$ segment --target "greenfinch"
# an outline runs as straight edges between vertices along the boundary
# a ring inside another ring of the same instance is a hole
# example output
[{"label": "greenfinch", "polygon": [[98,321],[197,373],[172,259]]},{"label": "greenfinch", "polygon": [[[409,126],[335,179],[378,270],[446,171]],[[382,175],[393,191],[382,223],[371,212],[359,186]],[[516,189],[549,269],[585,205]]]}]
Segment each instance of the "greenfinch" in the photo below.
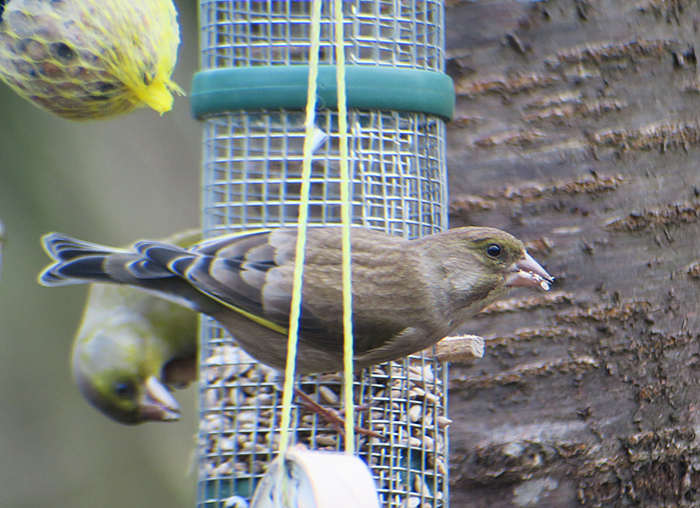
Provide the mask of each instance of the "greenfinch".
[{"label": "greenfinch", "polygon": [[176,63],[180,38],[176,10],[172,0],[72,0],[50,1],[26,0],[0,0],[0,77],[17,93],[40,107],[64,118],[76,120],[99,119],[126,113],[140,107],[149,106],[161,114],[171,109],[173,102],[172,91],[183,92],[170,78]]},{"label": "greenfinch", "polygon": [[[179,405],[170,392],[172,388],[185,386],[197,378],[197,339],[198,323],[197,314],[186,308],[159,297],[131,287],[108,284],[91,284],[82,320],[74,341],[72,356],[73,373],[79,389],[88,402],[113,419],[126,424],[135,424],[150,421],[176,421],[180,415]],[[171,243],[184,247],[194,244],[202,239],[198,229],[180,233],[167,239]]]},{"label": "greenfinch", "polygon": [[[354,355],[354,367],[359,369],[397,359],[427,348],[447,336],[462,323],[515,286],[541,286],[546,289],[553,279],[526,251],[522,242],[504,231],[490,228],[459,228],[409,241],[380,231],[356,227],[351,230]],[[124,284],[142,289],[217,319],[253,358],[278,370],[285,369],[297,231],[294,227],[225,235],[187,248],[156,241],[139,241],[129,249],[117,249],[84,242],[54,232],[43,237],[44,249],[55,262],[41,273],[38,281],[47,287],[89,282]],[[343,369],[341,227],[325,226],[307,230],[297,365],[299,373],[337,372]]]}]

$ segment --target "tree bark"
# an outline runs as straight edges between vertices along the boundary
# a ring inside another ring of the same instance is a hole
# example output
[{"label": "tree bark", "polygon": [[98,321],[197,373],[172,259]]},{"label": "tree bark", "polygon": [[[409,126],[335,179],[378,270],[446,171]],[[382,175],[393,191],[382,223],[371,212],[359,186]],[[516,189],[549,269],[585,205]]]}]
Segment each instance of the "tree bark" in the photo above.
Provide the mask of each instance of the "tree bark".
[{"label": "tree bark", "polygon": [[550,293],[519,290],[481,314],[460,331],[482,335],[486,339],[486,357],[471,364],[452,364],[450,389],[452,505],[456,507],[591,506],[691,506],[700,504],[700,449],[698,408],[700,249],[700,120],[700,102],[695,47],[700,27],[700,5],[686,0],[556,0],[545,2],[449,0],[446,4],[448,68],[457,88],[457,114],[448,131],[451,210],[451,226],[486,225],[505,229],[525,241],[531,254],[557,279]]}]

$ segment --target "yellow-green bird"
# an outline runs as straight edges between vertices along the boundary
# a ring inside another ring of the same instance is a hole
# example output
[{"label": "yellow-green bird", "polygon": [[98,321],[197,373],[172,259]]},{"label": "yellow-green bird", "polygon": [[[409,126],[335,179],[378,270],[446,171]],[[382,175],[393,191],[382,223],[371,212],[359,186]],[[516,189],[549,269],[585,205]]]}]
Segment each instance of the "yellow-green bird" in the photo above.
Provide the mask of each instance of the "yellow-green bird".
[{"label": "yellow-green bird", "polygon": [[[124,424],[135,424],[150,421],[176,421],[180,415],[178,403],[171,394],[171,388],[183,386],[196,379],[197,337],[198,320],[195,312],[172,302],[132,287],[109,284],[94,284],[90,287],[82,321],[74,341],[72,359],[74,377],[82,394],[91,404],[110,417]],[[180,233],[167,239],[171,243],[185,247],[201,241],[201,234],[197,229]]]},{"label": "yellow-green bird", "polygon": [[[521,241],[498,229],[469,227],[450,230],[411,241],[379,231],[362,228],[351,229],[354,360],[356,369],[398,359],[429,347],[450,334],[458,326],[513,287],[540,285],[546,288],[553,278],[527,253]],[[40,284],[51,286],[91,282],[123,284],[137,287],[217,319],[252,357],[281,371],[285,367],[297,230],[291,227],[222,236],[185,248],[157,241],[139,241],[129,249],[116,249],[77,240],[54,232],[43,237],[44,250],[56,261],[39,276]],[[300,373],[338,372],[343,368],[341,228],[329,226],[309,229],[307,238],[297,368]]]}]

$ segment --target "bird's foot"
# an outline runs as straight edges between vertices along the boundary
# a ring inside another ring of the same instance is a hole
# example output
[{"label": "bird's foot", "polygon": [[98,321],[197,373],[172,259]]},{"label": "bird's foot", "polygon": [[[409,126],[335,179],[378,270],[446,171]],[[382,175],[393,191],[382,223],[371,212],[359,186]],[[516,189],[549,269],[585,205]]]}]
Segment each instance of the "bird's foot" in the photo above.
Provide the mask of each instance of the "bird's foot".
[{"label": "bird's foot", "polygon": [[[308,395],[299,389],[295,387],[295,393],[301,400],[300,404],[309,411],[315,413],[321,418],[330,424],[341,435],[345,434],[344,430],[345,420],[343,414],[335,409],[322,406],[315,401]],[[383,438],[383,435],[375,431],[356,426],[354,426],[356,433],[379,438]],[[356,406],[356,410],[366,410],[369,406]]]}]

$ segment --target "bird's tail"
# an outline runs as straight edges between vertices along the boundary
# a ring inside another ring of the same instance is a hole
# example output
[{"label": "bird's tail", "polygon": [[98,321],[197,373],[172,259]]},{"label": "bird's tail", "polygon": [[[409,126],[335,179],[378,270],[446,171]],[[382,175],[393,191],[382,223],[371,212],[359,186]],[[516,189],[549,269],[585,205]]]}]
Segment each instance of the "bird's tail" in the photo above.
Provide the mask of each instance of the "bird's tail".
[{"label": "bird's tail", "polygon": [[81,241],[59,233],[50,233],[42,237],[42,244],[47,254],[53,259],[54,263],[45,269],[39,276],[39,283],[45,286],[53,287],[74,284],[100,282],[113,282],[112,278],[105,270],[105,261],[111,255],[119,253],[126,253],[126,251],[110,248],[102,245]]},{"label": "bird's tail", "polygon": [[[146,289],[153,289],[152,283],[159,279],[170,278],[177,275],[168,269],[167,263],[162,264],[145,256],[139,251],[112,248],[75,239],[59,233],[49,233],[42,238],[43,247],[54,262],[39,275],[39,281],[42,285],[52,287],[84,283],[116,283],[129,284]],[[187,253],[184,249],[156,242],[141,242],[154,246],[160,246],[173,257]]]},{"label": "bird's tail", "polygon": [[82,241],[57,233],[49,233],[42,238],[44,249],[54,262],[40,274],[38,280],[40,284],[51,287],[85,283],[110,283],[130,285],[199,312],[212,313],[217,304],[190,284],[185,273],[188,266],[198,258],[185,248],[155,241],[139,241],[129,249],[118,249]]}]

